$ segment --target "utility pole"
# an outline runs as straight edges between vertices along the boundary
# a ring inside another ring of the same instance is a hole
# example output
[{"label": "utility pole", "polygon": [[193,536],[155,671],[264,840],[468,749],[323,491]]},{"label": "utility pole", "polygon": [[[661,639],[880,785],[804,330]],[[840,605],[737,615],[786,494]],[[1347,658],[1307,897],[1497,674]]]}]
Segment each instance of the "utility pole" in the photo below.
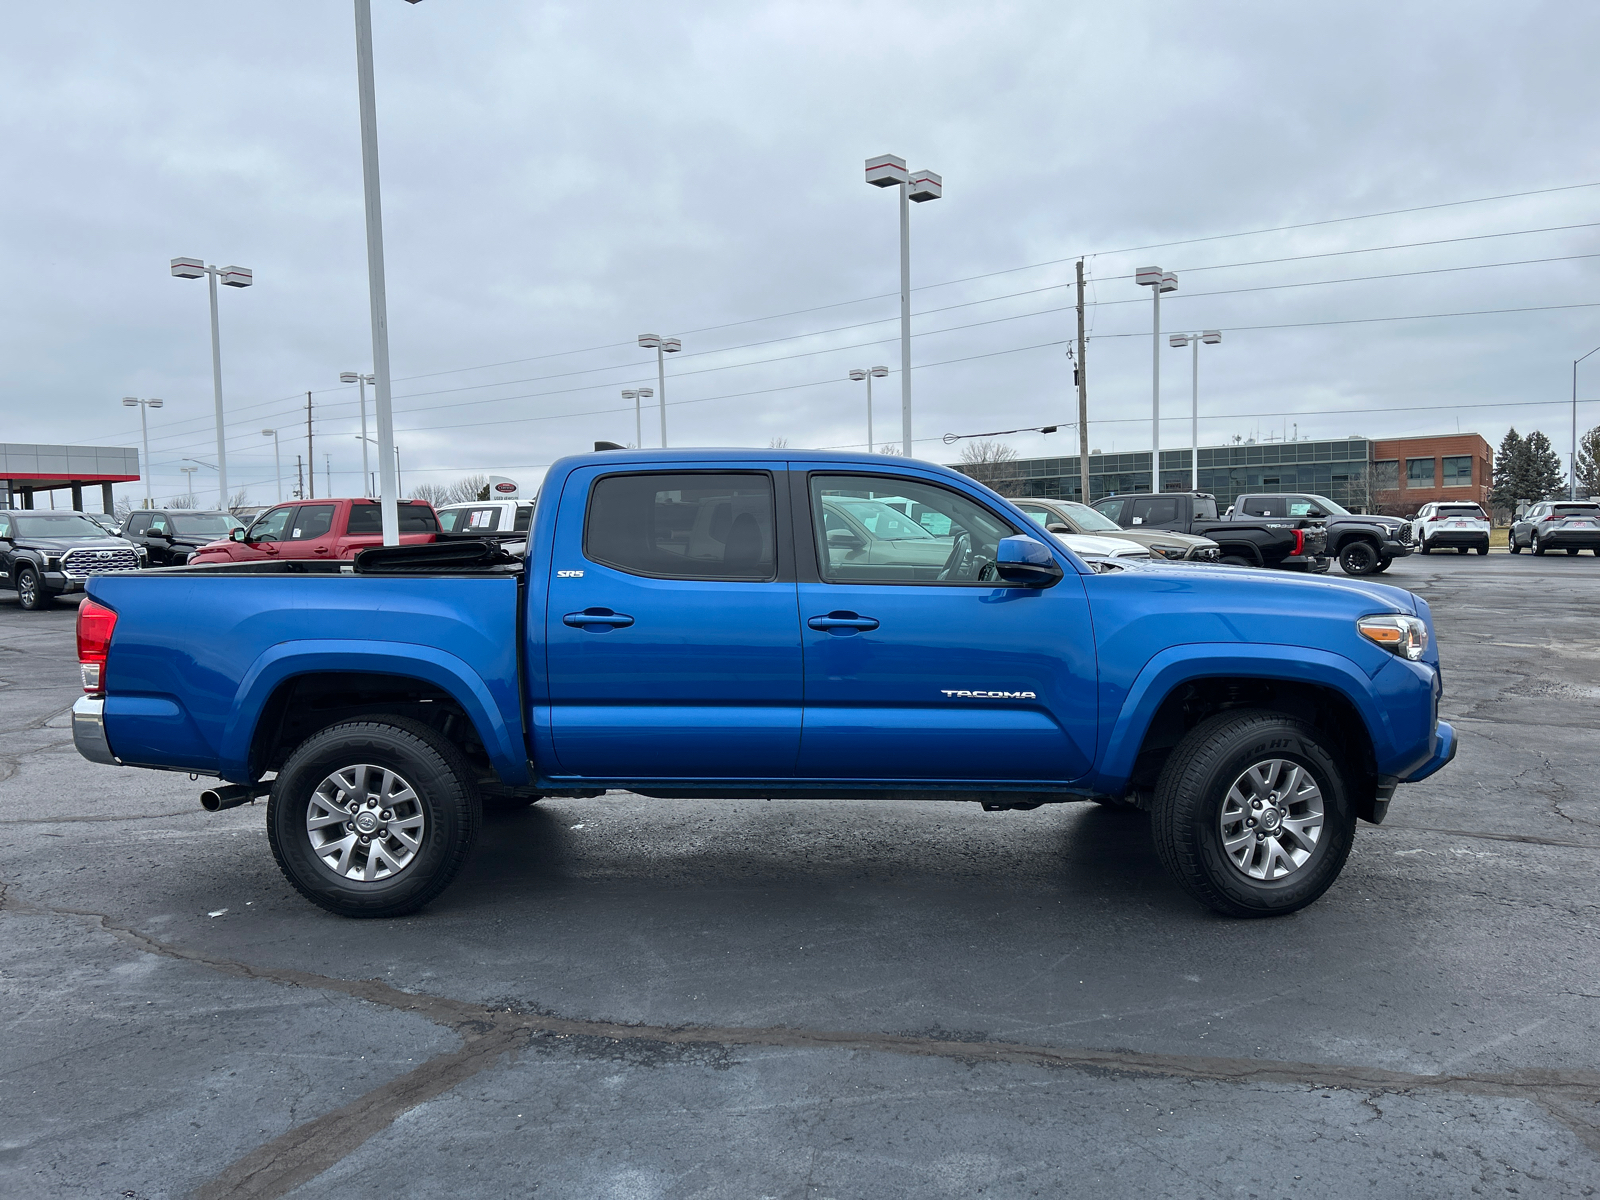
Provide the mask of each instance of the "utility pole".
[{"label": "utility pole", "polygon": [[304,499],[306,495],[304,475],[302,460],[301,456],[297,453],[296,458],[297,484],[296,491],[296,499]]},{"label": "utility pole", "polygon": [[310,498],[314,498],[314,455],[312,425],[312,393],[308,390],[306,394],[307,424],[307,436],[308,444],[307,455],[308,473],[310,477]]},{"label": "utility pole", "polygon": [[326,493],[329,498],[332,498],[334,493],[331,484],[331,453],[325,451],[325,473]]},{"label": "utility pole", "polygon": [[1084,260],[1078,259],[1076,267],[1077,325],[1077,360],[1074,372],[1078,395],[1078,417],[1080,461],[1081,504],[1091,504],[1089,455],[1090,445],[1087,427],[1087,388],[1084,277]]}]

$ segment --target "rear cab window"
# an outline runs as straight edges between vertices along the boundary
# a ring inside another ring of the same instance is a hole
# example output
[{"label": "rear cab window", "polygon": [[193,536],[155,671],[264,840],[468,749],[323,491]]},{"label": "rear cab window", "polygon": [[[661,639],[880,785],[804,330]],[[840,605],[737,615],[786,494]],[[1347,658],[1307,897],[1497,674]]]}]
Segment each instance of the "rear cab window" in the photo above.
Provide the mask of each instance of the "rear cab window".
[{"label": "rear cab window", "polygon": [[[440,525],[432,509],[424,504],[403,502],[398,505],[399,534],[439,533]],[[382,534],[382,516],[381,505],[376,503],[352,504],[347,527],[349,535]]]},{"label": "rear cab window", "polygon": [[772,477],[768,472],[652,472],[601,476],[592,487],[585,516],[583,554],[589,560],[629,574],[668,579],[699,579],[756,582],[776,580],[775,506]]}]

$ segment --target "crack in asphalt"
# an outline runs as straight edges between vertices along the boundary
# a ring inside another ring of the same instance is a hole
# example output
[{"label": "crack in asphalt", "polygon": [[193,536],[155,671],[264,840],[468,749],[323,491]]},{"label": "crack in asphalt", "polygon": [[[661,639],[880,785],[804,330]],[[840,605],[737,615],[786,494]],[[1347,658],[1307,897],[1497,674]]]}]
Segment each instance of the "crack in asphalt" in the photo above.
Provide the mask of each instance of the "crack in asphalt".
[{"label": "crack in asphalt", "polygon": [[696,1047],[725,1051],[731,1046],[892,1054],[964,1062],[1069,1069],[1105,1075],[1211,1082],[1293,1085],[1381,1094],[1445,1091],[1534,1101],[1593,1150],[1600,1153],[1600,1070],[1528,1068],[1502,1072],[1421,1074],[1363,1066],[1047,1046],[979,1038],[969,1040],[925,1035],[800,1029],[783,1026],[659,1026],[565,1017],[543,1011],[479,1004],[436,995],[408,992],[379,980],[348,980],[294,968],[258,966],[165,942],[97,911],[33,904],[0,880],[0,913],[72,917],[89,921],[118,940],[142,952],[201,965],[236,978],[330,992],[426,1019],[459,1035],[463,1043],[334,1110],[306,1120],[235,1161],[193,1193],[197,1200],[272,1200],[328,1170],[415,1107],[450,1090],[522,1049],[571,1049],[590,1057],[615,1057],[620,1050],[657,1061]]}]

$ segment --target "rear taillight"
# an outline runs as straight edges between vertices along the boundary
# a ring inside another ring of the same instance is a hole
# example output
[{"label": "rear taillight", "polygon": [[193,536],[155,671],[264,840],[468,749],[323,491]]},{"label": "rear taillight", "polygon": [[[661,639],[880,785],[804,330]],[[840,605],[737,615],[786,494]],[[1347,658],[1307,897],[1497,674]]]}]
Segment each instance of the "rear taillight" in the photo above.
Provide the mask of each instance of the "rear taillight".
[{"label": "rear taillight", "polygon": [[1300,556],[1304,554],[1305,550],[1305,534],[1303,530],[1298,529],[1294,531],[1295,541],[1293,551],[1293,555]]},{"label": "rear taillight", "polygon": [[1542,520],[1546,522],[1553,522],[1556,518],[1555,514],[1551,514],[1547,514]]},{"label": "rear taillight", "polygon": [[85,597],[79,607],[76,630],[78,655],[84,692],[93,695],[103,695],[105,691],[105,666],[109,647],[117,617],[114,611]]}]

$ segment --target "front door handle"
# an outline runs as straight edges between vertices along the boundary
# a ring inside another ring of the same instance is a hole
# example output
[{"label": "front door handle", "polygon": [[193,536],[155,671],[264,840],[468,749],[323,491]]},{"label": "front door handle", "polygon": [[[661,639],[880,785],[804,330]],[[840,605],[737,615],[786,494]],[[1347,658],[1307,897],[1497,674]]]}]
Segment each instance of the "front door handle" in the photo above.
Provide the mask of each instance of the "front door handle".
[{"label": "front door handle", "polygon": [[607,608],[591,608],[583,611],[565,614],[562,619],[567,626],[584,629],[591,632],[604,632],[610,629],[631,626],[634,622],[634,618],[628,615],[616,613]]},{"label": "front door handle", "polygon": [[851,611],[836,611],[826,615],[814,616],[808,619],[807,623],[810,628],[821,631],[869,631],[879,627],[879,620],[861,616]]}]

